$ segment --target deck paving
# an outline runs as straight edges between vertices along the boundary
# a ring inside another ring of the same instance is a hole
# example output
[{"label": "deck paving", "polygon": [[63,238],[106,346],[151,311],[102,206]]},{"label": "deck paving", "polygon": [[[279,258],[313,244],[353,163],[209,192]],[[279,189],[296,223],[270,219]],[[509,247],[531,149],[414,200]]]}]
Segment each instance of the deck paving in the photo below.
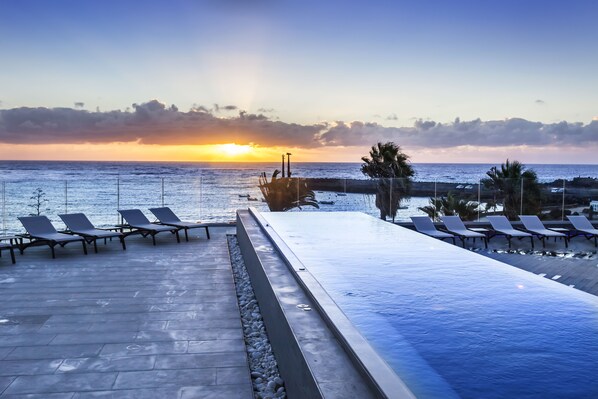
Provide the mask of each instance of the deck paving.
[{"label": "deck paving", "polygon": [[509,252],[506,238],[496,237],[490,241],[488,250],[483,250],[479,244],[477,249],[480,254],[555,281],[598,296],[598,249],[593,245],[593,241],[589,241],[582,237],[575,237],[570,241],[569,248],[565,248],[563,241],[548,240],[544,249],[537,240],[535,249],[532,253],[529,240],[513,240],[513,251]]},{"label": "deck paving", "polygon": [[157,235],[158,246],[151,246],[151,239],[134,236],[128,238],[125,252],[116,240],[99,246],[99,253],[85,256],[77,244],[57,249],[56,259],[51,259],[49,247],[29,248],[12,266],[8,257],[0,258],[0,398],[176,398],[254,398],[225,235],[234,232],[234,228],[214,228],[208,241],[202,231],[191,231],[190,241],[178,244],[169,234]]}]

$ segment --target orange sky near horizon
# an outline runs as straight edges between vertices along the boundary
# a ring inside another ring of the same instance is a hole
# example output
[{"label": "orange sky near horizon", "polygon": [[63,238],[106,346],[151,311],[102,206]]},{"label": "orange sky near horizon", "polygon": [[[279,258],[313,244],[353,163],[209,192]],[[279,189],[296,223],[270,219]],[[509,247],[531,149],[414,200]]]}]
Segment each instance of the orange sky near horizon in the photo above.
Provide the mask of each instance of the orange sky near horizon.
[{"label": "orange sky near horizon", "polygon": [[233,144],[197,145],[147,145],[135,143],[110,143],[106,144],[48,144],[44,145],[0,144],[0,159],[7,160],[107,161],[155,161],[188,162],[277,162],[281,160],[281,154],[293,153],[291,160],[295,162],[347,162],[348,157],[354,158],[354,162],[359,162],[361,156],[368,152],[360,148],[348,147],[343,150],[327,148],[310,149],[296,148],[266,147]]},{"label": "orange sky near horizon", "polygon": [[[132,143],[83,144],[48,144],[44,145],[0,144],[0,160],[44,160],[67,161],[128,161],[167,162],[280,162],[281,154],[292,152],[291,162],[361,162],[361,157],[368,154],[369,146],[336,147],[330,146],[311,149],[292,147],[287,148],[238,145],[234,144],[196,145],[149,145],[130,142]],[[576,147],[545,147],[541,149],[525,146],[491,147],[461,146],[450,148],[413,148],[403,147],[404,152],[409,155],[412,162],[419,163],[503,163],[507,158],[519,160],[524,163],[549,163],[596,164],[595,156],[581,157]]]}]

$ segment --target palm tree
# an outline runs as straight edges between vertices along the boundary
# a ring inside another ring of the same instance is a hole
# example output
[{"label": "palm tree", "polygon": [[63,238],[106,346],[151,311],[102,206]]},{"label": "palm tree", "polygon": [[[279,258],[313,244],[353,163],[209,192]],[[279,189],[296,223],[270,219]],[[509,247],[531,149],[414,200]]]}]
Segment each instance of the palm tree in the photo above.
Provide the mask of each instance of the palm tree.
[{"label": "palm tree", "polygon": [[430,198],[430,205],[417,208],[426,213],[431,218],[435,220],[441,216],[460,216],[461,219],[468,221],[473,220],[477,217],[479,204],[476,202],[458,198],[452,193],[452,192],[448,192],[447,197],[434,198]]},{"label": "palm tree", "polygon": [[414,174],[414,170],[409,162],[409,158],[406,154],[402,152],[400,146],[392,142],[382,143],[378,142],[376,145],[372,146],[369,155],[361,158],[364,163],[361,166],[361,172],[365,175],[377,179],[378,184],[375,202],[377,207],[380,211],[380,218],[384,220],[390,216],[394,222],[401,200],[408,194],[411,184],[411,178]]},{"label": "palm tree", "polygon": [[265,200],[269,207],[270,211],[286,211],[296,207],[301,209],[301,206],[312,206],[319,208],[313,191],[308,189],[306,182],[299,179],[286,177],[278,178],[279,170],[275,170],[269,183],[264,171],[259,178],[259,187]]},{"label": "palm tree", "polygon": [[506,163],[502,164],[499,168],[493,167],[487,172],[488,178],[481,180],[484,187],[494,191],[495,195],[494,203],[502,204],[503,208],[503,214],[512,220],[516,219],[518,214],[538,214],[541,209],[541,191],[536,172],[530,169],[526,169],[524,165],[517,161],[510,162],[507,158]]}]

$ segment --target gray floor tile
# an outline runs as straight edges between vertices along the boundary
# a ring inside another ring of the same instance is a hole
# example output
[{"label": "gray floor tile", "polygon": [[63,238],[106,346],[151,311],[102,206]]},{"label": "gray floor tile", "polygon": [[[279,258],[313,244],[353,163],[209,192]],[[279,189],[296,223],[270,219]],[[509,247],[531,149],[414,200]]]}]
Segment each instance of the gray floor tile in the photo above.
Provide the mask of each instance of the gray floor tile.
[{"label": "gray floor tile", "polygon": [[242,366],[237,367],[226,367],[217,369],[216,380],[216,385],[241,384],[250,385],[251,383],[250,377],[246,374],[246,368]]},{"label": "gray floor tile", "polygon": [[72,399],[95,399],[99,398],[118,399],[180,399],[182,388],[173,387],[171,388],[159,388],[141,389],[119,390],[100,391],[90,392],[78,392]]},{"label": "gray floor tile", "polygon": [[13,347],[0,347],[0,360],[5,358],[5,357],[16,348]]},{"label": "gray floor tile", "polygon": [[57,370],[57,372],[66,373],[86,372],[129,371],[152,370],[156,359],[155,356],[139,356],[111,357],[99,356],[100,357],[85,358],[65,359]]},{"label": "gray floor tile", "polygon": [[31,394],[26,394],[4,395],[2,397],[2,399],[72,399],[75,393],[71,392],[69,393],[53,393]]},{"label": "gray floor tile", "polygon": [[40,334],[30,333],[28,334],[8,335],[0,337],[0,347],[11,347],[25,345],[31,346],[34,345],[45,345],[49,343],[56,335],[50,334]]},{"label": "gray floor tile", "polygon": [[166,354],[187,353],[188,341],[172,341],[170,342],[141,342],[122,344],[106,344],[100,354],[103,356],[113,356],[120,357],[132,355],[149,355]]},{"label": "gray floor tile", "polygon": [[243,367],[247,367],[247,359],[245,351],[241,352],[206,353],[196,354],[168,355],[160,355],[156,357],[155,369],[168,369],[191,368],[231,367],[238,366]]},{"label": "gray floor tile", "polygon": [[168,370],[141,371],[129,372],[120,372],[113,389],[149,388],[154,387],[179,387],[199,385],[214,385],[216,382],[216,369],[211,368],[207,369],[190,369]]},{"label": "gray floor tile", "polygon": [[136,337],[137,333],[135,332],[118,332],[94,331],[94,332],[67,334],[57,334],[50,343],[50,345],[77,344],[106,343],[122,343],[131,342]]},{"label": "gray floor tile", "polygon": [[219,399],[224,398],[247,399],[253,399],[254,397],[252,387],[250,384],[235,384],[233,385],[220,385],[201,387],[189,387],[183,388],[181,399]]},{"label": "gray floor tile", "polygon": [[3,391],[5,391],[8,386],[14,381],[16,377],[0,377],[0,393],[1,395]]},{"label": "gray floor tile", "polygon": [[243,339],[221,339],[217,340],[195,341],[190,341],[189,344],[188,353],[205,353],[228,352],[245,352],[245,344]]},{"label": "gray floor tile", "polygon": [[6,389],[5,394],[30,393],[42,393],[61,392],[84,391],[102,390],[109,389],[113,386],[117,373],[96,373],[74,374],[66,374],[29,376],[20,376]]},{"label": "gray floor tile", "polygon": [[6,356],[4,360],[29,359],[51,359],[71,357],[87,357],[97,355],[104,345],[99,344],[91,344],[89,345],[58,345],[17,347],[10,353]]},{"label": "gray floor tile", "polygon": [[50,374],[57,370],[57,368],[62,364],[62,359],[45,359],[43,360],[6,360],[0,361],[0,376],[36,375],[39,374]]}]

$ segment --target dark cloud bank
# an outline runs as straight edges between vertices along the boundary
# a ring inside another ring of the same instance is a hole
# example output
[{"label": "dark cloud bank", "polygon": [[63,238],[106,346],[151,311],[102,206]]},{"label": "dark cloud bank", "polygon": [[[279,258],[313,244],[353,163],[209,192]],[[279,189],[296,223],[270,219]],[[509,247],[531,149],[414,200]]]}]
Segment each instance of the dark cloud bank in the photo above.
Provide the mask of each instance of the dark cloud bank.
[{"label": "dark cloud bank", "polygon": [[[197,105],[185,113],[173,105],[169,107],[155,99],[146,103],[134,104],[132,111],[119,111],[93,112],[74,108],[19,108],[0,110],[0,143],[19,144],[68,144],[124,142],[138,142],[143,144],[192,145],[229,143],[312,148],[327,146],[364,146],[380,141],[394,141],[405,147],[448,148],[466,145],[481,146],[548,146],[561,145],[581,147],[598,144],[598,121],[594,120],[587,124],[562,122],[547,124],[516,118],[499,121],[462,121],[458,118],[451,123],[417,120],[412,127],[385,127],[376,123],[338,121],[331,123],[326,122],[310,125],[303,125],[273,120],[262,113],[254,114],[243,111],[232,105],[207,107]],[[220,117],[222,111],[236,112],[233,117]]]}]

